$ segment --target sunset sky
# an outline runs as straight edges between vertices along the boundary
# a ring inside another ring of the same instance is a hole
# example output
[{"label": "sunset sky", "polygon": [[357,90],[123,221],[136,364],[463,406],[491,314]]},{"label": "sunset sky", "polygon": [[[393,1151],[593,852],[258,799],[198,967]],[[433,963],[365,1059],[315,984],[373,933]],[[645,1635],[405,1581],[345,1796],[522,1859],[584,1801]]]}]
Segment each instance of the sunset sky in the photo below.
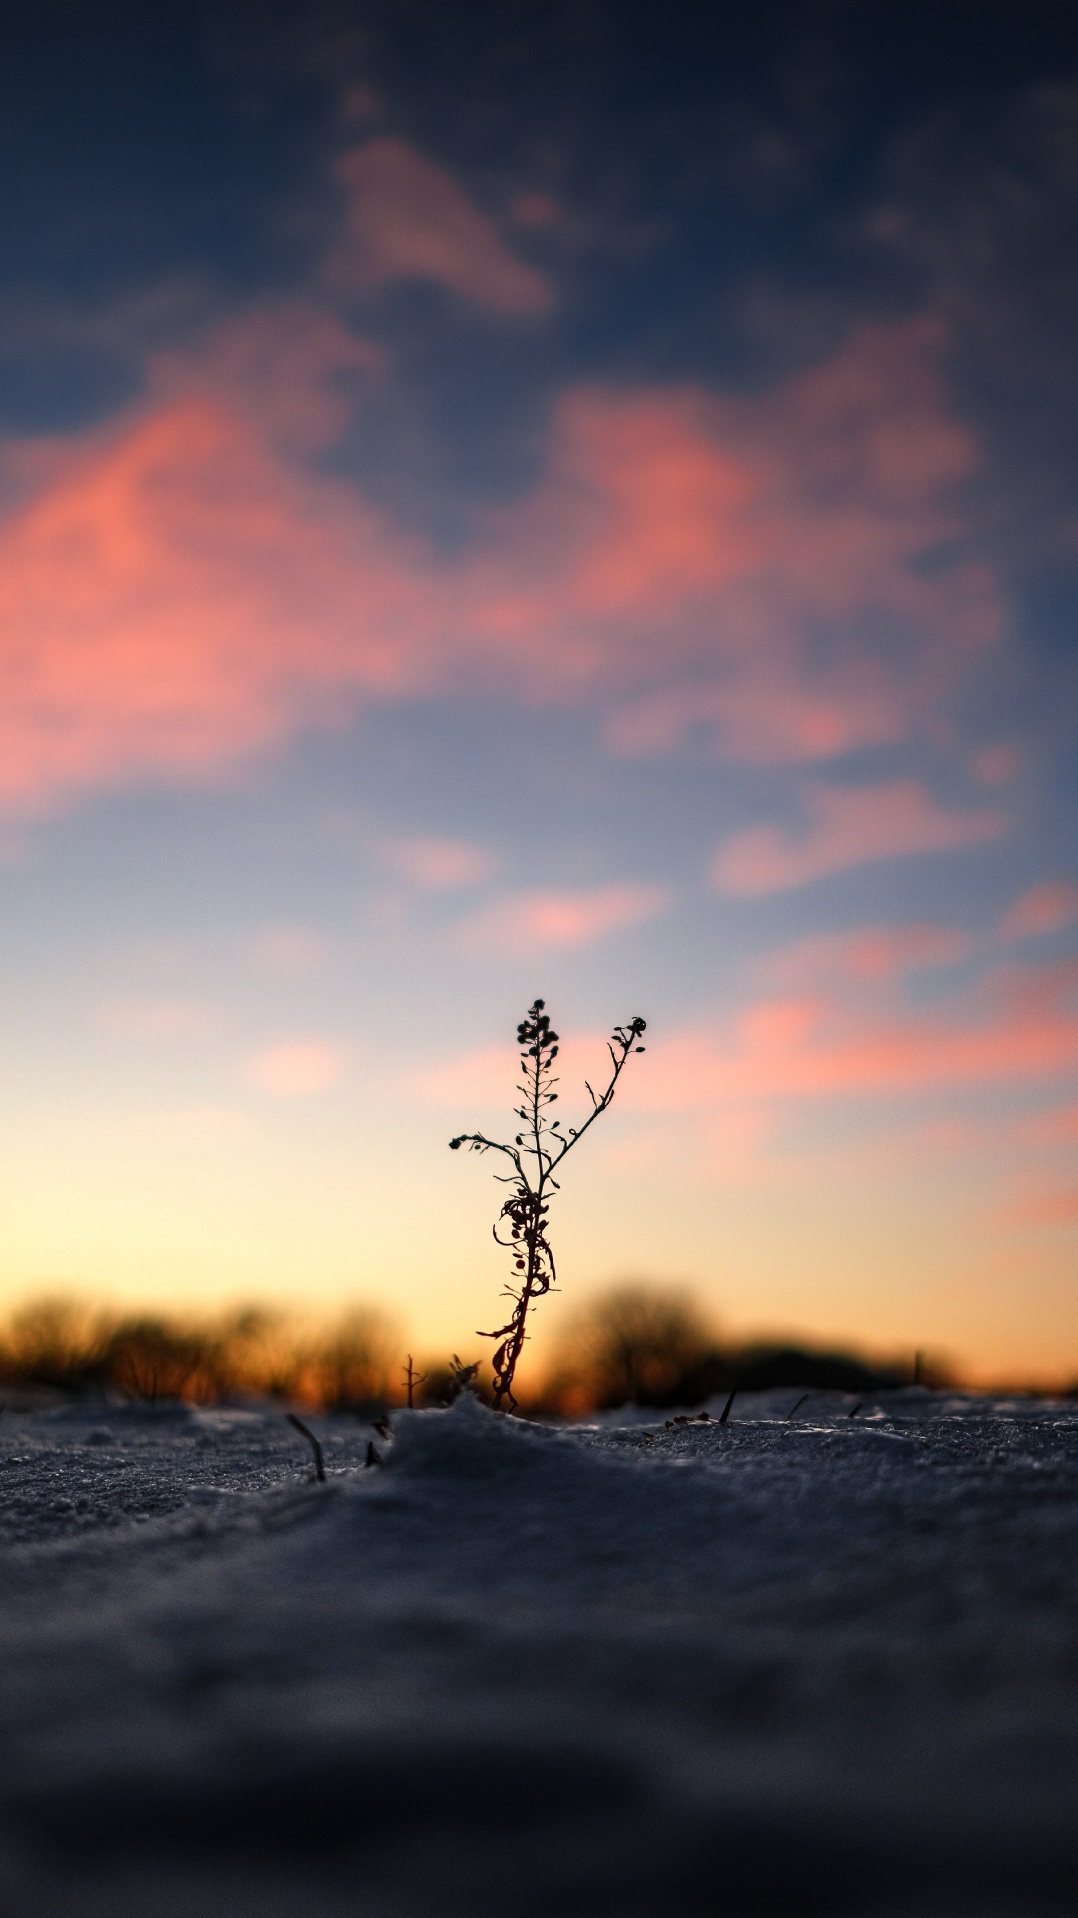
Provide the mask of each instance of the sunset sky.
[{"label": "sunset sky", "polygon": [[630,1275],[694,1287],[727,1333],[766,1332],[946,1354],[972,1377],[1078,1378],[1078,15],[1056,6],[967,6],[351,5],[52,5],[7,9],[0,62],[0,902],[0,1295],[7,1302],[44,1291],[203,1308],[256,1297],[323,1309],[355,1297],[385,1302],[416,1349],[468,1348],[499,1313],[491,1165],[446,1151],[453,1132],[508,1123],[517,1019],[542,993],[562,1034],[566,1104],[617,1020],[645,1016],[649,1048],[567,1175],[555,1240],[565,1295],[543,1307],[545,1331],[597,1285]]}]

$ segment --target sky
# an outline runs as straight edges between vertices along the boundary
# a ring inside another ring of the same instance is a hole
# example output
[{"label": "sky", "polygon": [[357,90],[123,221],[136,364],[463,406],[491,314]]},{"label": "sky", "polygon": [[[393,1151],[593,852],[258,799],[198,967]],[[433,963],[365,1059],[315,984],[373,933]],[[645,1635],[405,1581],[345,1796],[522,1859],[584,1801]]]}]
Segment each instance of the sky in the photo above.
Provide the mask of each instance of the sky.
[{"label": "sky", "polygon": [[616,1021],[645,1016],[649,1045],[566,1174],[553,1235],[563,1294],[544,1305],[536,1354],[571,1304],[626,1276],[693,1287],[722,1330],[945,1354],[971,1378],[1078,1378],[1078,264],[1078,21],[1058,6],[940,7],[597,5],[35,5],[5,9],[0,108],[0,1303],[46,1292],[205,1310],[256,1297],[316,1311],[377,1300],[416,1349],[468,1348],[501,1317],[491,1162],[447,1152],[453,1133],[511,1127],[517,1021],[538,993],[561,1031],[565,1119]]}]

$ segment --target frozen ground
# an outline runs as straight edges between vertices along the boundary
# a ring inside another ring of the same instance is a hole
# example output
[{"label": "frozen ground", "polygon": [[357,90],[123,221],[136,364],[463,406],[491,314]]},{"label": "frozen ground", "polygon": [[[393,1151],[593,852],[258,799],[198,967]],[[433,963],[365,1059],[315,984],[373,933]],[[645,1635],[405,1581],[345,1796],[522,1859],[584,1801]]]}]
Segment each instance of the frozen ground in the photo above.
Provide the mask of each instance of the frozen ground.
[{"label": "frozen ground", "polygon": [[788,1421],[793,1392],[739,1400],[727,1426],[632,1420],[558,1431],[497,1419],[468,1400],[447,1413],[397,1414],[382,1469],[362,1470],[371,1432],[351,1421],[312,1421],[325,1442],[328,1483],[314,1485],[304,1444],[277,1413],[96,1407],[1,1418],[0,1910],[42,1918],[413,1918],[511,1912],[514,1918],[944,1918],[1074,1913],[1078,1891],[1078,1406],[892,1394],[852,1418],[839,1395],[813,1397]]}]

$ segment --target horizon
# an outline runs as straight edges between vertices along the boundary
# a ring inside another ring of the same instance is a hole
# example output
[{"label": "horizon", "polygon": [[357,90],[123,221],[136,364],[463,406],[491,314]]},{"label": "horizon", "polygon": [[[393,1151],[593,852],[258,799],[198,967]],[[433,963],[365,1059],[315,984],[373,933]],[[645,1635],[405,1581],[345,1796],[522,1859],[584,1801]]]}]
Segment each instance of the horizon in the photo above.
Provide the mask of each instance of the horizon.
[{"label": "horizon", "polygon": [[[108,1401],[168,1398],[203,1405],[279,1402],[329,1414],[379,1402],[388,1408],[408,1403],[408,1380],[414,1379],[420,1405],[439,1407],[450,1402],[457,1352],[413,1342],[385,1300],[350,1298],[335,1311],[247,1298],[204,1307],[53,1292],[15,1300],[0,1323],[0,1396],[44,1388],[62,1399],[101,1396]],[[645,1364],[640,1386],[627,1385],[620,1405],[675,1409],[773,1391],[799,1391],[806,1382],[797,1376],[771,1384],[754,1382],[752,1366],[772,1360],[862,1371],[856,1384],[817,1379],[806,1386],[809,1396],[864,1397],[868,1403],[911,1388],[959,1396],[1069,1398],[1078,1393],[1078,1378],[1063,1366],[1054,1377],[969,1373],[940,1350],[873,1349],[850,1339],[805,1339],[795,1327],[732,1328],[717,1322],[700,1293],[636,1276],[592,1289],[536,1333],[533,1316],[519,1378],[521,1416],[569,1416],[612,1407],[607,1377],[611,1366]],[[474,1390],[489,1405],[493,1391],[474,1340],[461,1337],[462,1361],[480,1360]]]}]

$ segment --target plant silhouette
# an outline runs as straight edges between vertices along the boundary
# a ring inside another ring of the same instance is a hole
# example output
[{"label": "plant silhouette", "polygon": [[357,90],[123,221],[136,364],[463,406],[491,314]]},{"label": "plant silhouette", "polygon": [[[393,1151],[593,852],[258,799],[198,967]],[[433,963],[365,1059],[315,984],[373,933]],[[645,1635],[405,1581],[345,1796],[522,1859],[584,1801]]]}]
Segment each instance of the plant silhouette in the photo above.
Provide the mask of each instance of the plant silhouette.
[{"label": "plant silhouette", "polygon": [[608,1108],[630,1054],[645,1051],[637,1042],[647,1027],[642,1017],[615,1028],[608,1043],[611,1077],[600,1095],[585,1081],[593,1110],[580,1126],[562,1128],[561,1120],[549,1118],[549,1106],[558,1100],[557,1079],[551,1069],[558,1054],[558,1040],[542,999],[536,999],[517,1031],[523,1082],[518,1087],[524,1103],[513,1111],[525,1127],[510,1143],[491,1140],[481,1133],[459,1135],[450,1141],[452,1151],[466,1145],[476,1152],[498,1151],[509,1159],[514,1170],[497,1178],[512,1187],[493,1229],[495,1240],[513,1254],[514,1282],[504,1290],[514,1303],[509,1322],[494,1331],[477,1335],[500,1341],[492,1362],[494,1377],[493,1408],[514,1410],[513,1382],[526,1337],[527,1314],[533,1302],[554,1288],[557,1273],[548,1235],[549,1198],[560,1188],[555,1173],[595,1120]]}]

